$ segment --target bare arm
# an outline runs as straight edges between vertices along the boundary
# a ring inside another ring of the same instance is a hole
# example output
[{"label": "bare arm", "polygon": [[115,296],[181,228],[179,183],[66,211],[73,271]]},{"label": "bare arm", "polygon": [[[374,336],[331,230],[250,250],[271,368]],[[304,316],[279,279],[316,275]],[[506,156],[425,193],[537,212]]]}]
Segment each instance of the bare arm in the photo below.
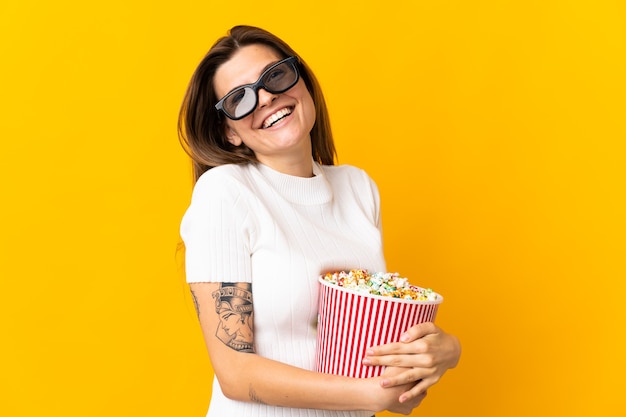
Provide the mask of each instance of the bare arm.
[{"label": "bare arm", "polygon": [[376,412],[386,410],[407,414],[422,401],[423,396],[400,403],[399,398],[401,394],[413,387],[414,383],[384,389],[381,385],[382,378],[357,379],[312,372],[262,357],[254,353],[253,304],[250,283],[195,283],[190,285],[204,337],[215,373],[225,396],[233,400],[255,402],[284,407],[338,410],[366,410]]}]

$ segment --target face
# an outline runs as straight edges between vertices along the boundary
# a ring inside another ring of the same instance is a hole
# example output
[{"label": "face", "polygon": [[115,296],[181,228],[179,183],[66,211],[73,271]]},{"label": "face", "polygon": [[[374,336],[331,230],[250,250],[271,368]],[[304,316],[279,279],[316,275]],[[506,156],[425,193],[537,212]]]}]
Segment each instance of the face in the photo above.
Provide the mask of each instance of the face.
[{"label": "face", "polygon": [[[315,122],[315,106],[304,82],[301,78],[294,87],[280,94],[272,94],[261,88],[258,92],[258,107],[249,115],[237,121],[226,119],[226,134],[229,141],[237,146],[244,144],[253,150],[258,160],[262,163],[279,170],[286,163],[292,163],[300,159],[306,162],[311,161],[311,147],[310,132]],[[282,59],[274,50],[264,45],[249,45],[238,50],[231,59],[219,67],[214,78],[214,85],[218,98],[221,98],[236,87],[256,82],[266,68]]]},{"label": "face", "polygon": [[231,337],[234,341],[241,342],[249,342],[252,338],[252,333],[251,314],[243,314],[233,310],[228,303],[223,303],[219,311],[218,311],[220,318],[222,327],[226,334]]}]

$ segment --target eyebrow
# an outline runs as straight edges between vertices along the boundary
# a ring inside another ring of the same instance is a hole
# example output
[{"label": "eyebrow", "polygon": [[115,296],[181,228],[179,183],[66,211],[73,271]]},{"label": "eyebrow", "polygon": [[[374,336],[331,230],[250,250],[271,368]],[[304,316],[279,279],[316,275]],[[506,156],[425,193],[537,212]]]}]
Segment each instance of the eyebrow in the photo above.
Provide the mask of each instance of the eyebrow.
[{"label": "eyebrow", "polygon": [[235,87],[226,93],[224,97],[234,91],[242,87],[251,85],[257,82],[264,73],[272,66],[285,59],[287,58],[279,58],[279,59],[273,62],[268,63],[262,70],[261,73],[257,79],[257,80],[251,83],[243,84]]},{"label": "eyebrow", "polygon": [[261,74],[262,74],[268,69],[272,66],[279,62],[283,60],[284,59],[279,59],[276,61],[272,62],[268,64],[262,69]]}]

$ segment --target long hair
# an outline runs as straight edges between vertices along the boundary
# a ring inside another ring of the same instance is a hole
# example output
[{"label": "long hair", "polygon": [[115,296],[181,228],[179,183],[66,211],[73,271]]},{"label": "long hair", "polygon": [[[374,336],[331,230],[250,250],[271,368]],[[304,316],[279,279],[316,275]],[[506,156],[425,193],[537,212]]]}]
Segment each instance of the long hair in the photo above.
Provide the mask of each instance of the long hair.
[{"label": "long hair", "polygon": [[243,164],[257,161],[253,151],[244,144],[236,147],[228,141],[225,134],[226,120],[214,107],[218,100],[214,86],[214,77],[218,68],[232,57],[236,51],[245,46],[256,44],[261,44],[270,47],[282,58],[297,56],[299,63],[299,72],[314,102],[316,116],[315,123],[310,133],[312,145],[312,158],[320,164],[334,165],[336,154],[328,112],[321,88],[311,69],[291,47],[274,35],[260,28],[249,26],[235,26],[228,31],[227,35],[217,40],[197,67],[190,81],[179,113],[178,128],[179,141],[192,160],[194,182],[206,171],[214,167],[225,164]]}]

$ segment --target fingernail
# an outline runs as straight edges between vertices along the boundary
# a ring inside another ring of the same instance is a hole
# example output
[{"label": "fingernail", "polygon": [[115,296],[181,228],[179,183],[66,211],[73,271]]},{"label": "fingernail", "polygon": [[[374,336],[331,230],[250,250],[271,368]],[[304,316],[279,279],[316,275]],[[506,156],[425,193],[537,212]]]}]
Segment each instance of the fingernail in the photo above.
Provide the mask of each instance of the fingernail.
[{"label": "fingernail", "polygon": [[365,358],[362,360],[362,364],[365,365],[371,365],[371,360],[369,358]]},{"label": "fingernail", "polygon": [[409,340],[409,336],[405,333],[400,336],[400,340],[401,342],[405,342]]},{"label": "fingernail", "polygon": [[373,349],[367,349],[365,354],[368,356],[373,355],[374,355],[374,353]]}]

